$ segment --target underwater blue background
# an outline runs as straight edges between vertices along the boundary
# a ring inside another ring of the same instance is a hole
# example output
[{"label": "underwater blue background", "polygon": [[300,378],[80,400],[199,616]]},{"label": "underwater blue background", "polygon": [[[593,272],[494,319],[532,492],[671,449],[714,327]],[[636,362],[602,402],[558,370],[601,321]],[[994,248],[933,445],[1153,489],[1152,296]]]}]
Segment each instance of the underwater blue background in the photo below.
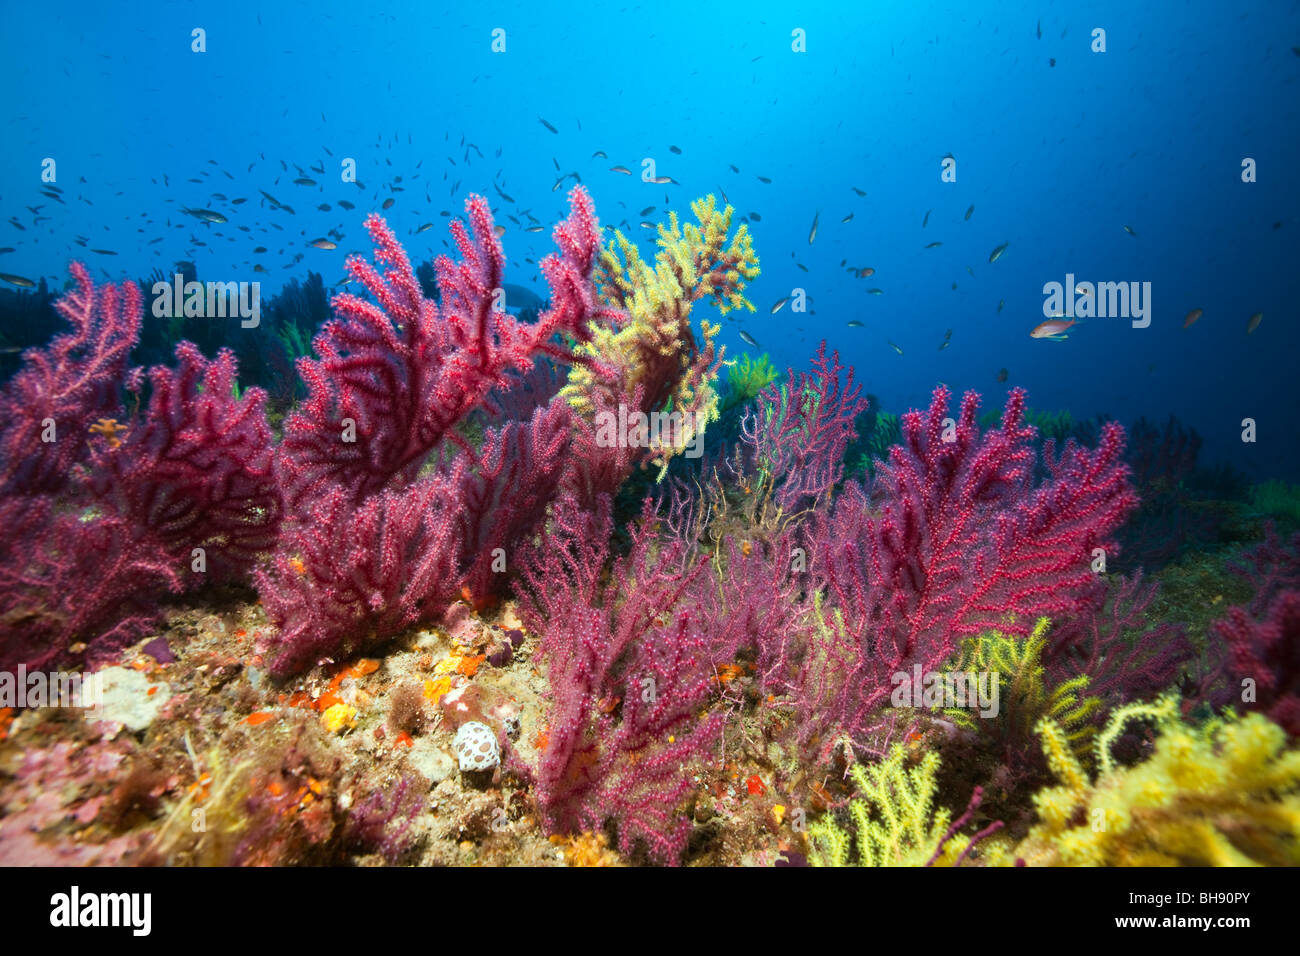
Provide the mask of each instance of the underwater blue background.
[{"label": "underwater blue background", "polygon": [[[748,291],[759,312],[723,321],[728,357],[755,351],[738,337],[743,327],[780,366],[803,367],[824,337],[890,412],[924,404],[935,382],[982,391],[987,409],[1020,384],[1038,409],[1161,419],[1173,412],[1203,435],[1202,464],[1226,461],[1252,476],[1300,480],[1300,392],[1295,388],[1300,192],[1293,166],[1300,151],[1300,4],[1253,3],[1229,10],[1211,3],[855,4],[671,3],[600,5],[313,2],[289,4],[7,4],[0,42],[0,247],[0,271],[64,283],[68,258],[85,258],[97,278],[139,278],[189,259],[202,280],[263,281],[263,300],[310,268],[337,283],[348,251],[370,252],[360,222],[389,195],[397,201],[385,214],[416,260],[446,251],[444,210],[459,216],[468,192],[487,194],[507,230],[508,281],[544,290],[533,260],[551,250],[550,225],[562,217],[572,170],[592,192],[602,223],[627,229],[650,248],[640,223],[719,189],[750,223],[763,271]],[[1152,282],[1153,322],[1142,330],[1121,319],[1092,319],[1060,343],[1028,337],[1043,317],[1043,283],[1077,280]],[[652,185],[608,170],[619,163],[638,173],[646,156],[681,185]],[[66,207],[41,197],[41,160],[55,158]],[[812,312],[768,311],[795,286],[808,290]],[[504,217],[528,207],[548,229],[524,234]],[[343,157],[355,157],[364,192],[336,178]],[[217,209],[230,221],[212,226],[180,213],[182,207]],[[333,228],[345,235],[334,252],[306,245]],[[958,162],[957,183],[941,182],[940,160],[951,152]],[[318,187],[292,185],[294,176],[321,161]],[[1241,444],[1241,419],[1258,420],[1258,443]],[[206,29],[207,53],[190,52],[192,28]],[[1258,182],[1241,182],[1242,158],[1258,161]],[[295,208],[295,216],[261,202],[260,188]],[[1107,53],[1090,52],[1093,28],[1106,29]],[[807,31],[807,53],[791,53],[792,29]],[[506,30],[506,53],[491,52],[492,29]],[[239,207],[211,198],[214,191],[249,200]],[[1186,331],[1182,319],[1195,307],[1205,315]],[[877,273],[857,280],[840,261]],[[1255,311],[1265,318],[1249,337],[1245,325]],[[989,252],[1006,241],[1007,253],[990,265]]]}]

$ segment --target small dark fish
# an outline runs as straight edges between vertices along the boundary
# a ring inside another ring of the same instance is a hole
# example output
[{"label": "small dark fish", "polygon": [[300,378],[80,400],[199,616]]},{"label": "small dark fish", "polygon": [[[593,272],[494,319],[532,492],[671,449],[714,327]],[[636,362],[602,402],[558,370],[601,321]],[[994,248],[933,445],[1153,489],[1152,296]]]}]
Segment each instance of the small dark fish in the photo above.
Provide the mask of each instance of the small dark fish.
[{"label": "small dark fish", "polygon": [[236,199],[231,200],[232,205],[239,205],[244,203],[248,200],[245,197],[235,198]]},{"label": "small dark fish", "polygon": [[853,328],[859,328],[864,327],[864,323],[858,320],[850,320],[847,324],[848,327]]},{"label": "small dark fish", "polygon": [[648,180],[652,183],[657,184],[675,184],[680,185],[676,180],[668,176],[657,176]]},{"label": "small dark fish", "polygon": [[728,164],[733,173],[739,174],[739,169],[733,164]]},{"label": "small dark fish", "polygon": [[998,304],[997,311],[999,314],[1003,309],[1005,304],[1005,300],[1000,299]]},{"label": "small dark fish", "polygon": [[669,148],[670,152],[676,155],[681,155],[682,153],[681,149],[674,145],[670,145]]},{"label": "small dark fish", "polygon": [[525,232],[534,233],[539,233],[544,231],[544,227],[539,225],[537,226],[529,226],[524,229]]},{"label": "small dark fish", "polygon": [[991,252],[988,260],[990,264],[996,262],[1003,254],[1009,246],[1009,242],[1005,242],[998,246]]},{"label": "small dark fish", "polygon": [[1009,374],[1008,370],[1005,368],[1001,368],[997,374],[996,379],[998,383],[1004,383],[1008,380]]},{"label": "small dark fish", "polygon": [[779,300],[773,304],[770,310],[770,314],[776,314],[786,305],[789,300],[788,296]]},{"label": "small dark fish", "polygon": [[1036,34],[1036,38],[1040,40],[1042,36],[1041,23],[1041,19],[1037,22]]},{"label": "small dark fish", "polygon": [[928,220],[932,211],[928,209],[923,218],[922,228],[925,228],[928,223]]},{"label": "small dark fish", "polygon": [[847,215],[841,219],[841,223],[847,223],[854,218],[854,214],[852,212]]},{"label": "small dark fish", "polygon": [[274,197],[267,192],[259,189],[259,192],[270,202],[274,205],[279,207],[280,202]]},{"label": "small dark fish", "polygon": [[930,249],[940,247],[943,243],[940,241],[934,241],[923,247],[926,249]]},{"label": "small dark fish", "polygon": [[756,348],[761,348],[758,342],[747,332],[743,330],[738,330],[739,337],[746,343]]},{"label": "small dark fish", "polygon": [[593,153],[591,158],[594,159],[599,158],[604,159],[608,158],[607,154],[604,151],[598,150]]},{"label": "small dark fish", "polygon": [[1203,310],[1199,308],[1195,308],[1188,313],[1185,319],[1183,326],[1184,329],[1191,327],[1203,314]]},{"label": "small dark fish", "polygon": [[968,207],[965,213],[964,217],[964,221],[969,221],[973,213],[974,208],[973,204]]},{"label": "small dark fish", "polygon": [[346,200],[339,200],[337,204],[342,208],[347,210],[351,210],[355,209],[354,204]]},{"label": "small dark fish", "polygon": [[810,245],[814,242],[817,232],[818,222],[820,213],[818,211],[815,215],[811,226],[808,241]]},{"label": "small dark fish", "polygon": [[763,176],[757,176],[757,178],[761,183],[766,184],[770,184],[773,182],[770,178]]},{"label": "small dark fish", "polygon": [[257,246],[253,251],[254,254],[262,254],[267,252],[267,248],[263,246]]},{"label": "small dark fish", "polygon": [[1126,232],[1131,235],[1136,236],[1137,234],[1129,225],[1125,224],[1123,227]]},{"label": "small dark fish", "polygon": [[656,229],[655,224],[648,221],[643,220],[639,224],[641,228],[646,229]]},{"label": "small dark fish", "polygon": [[756,222],[761,222],[761,216],[755,212],[750,212],[748,217],[751,221]]},{"label": "small dark fish", "polygon": [[385,199],[381,205],[381,208],[384,210],[390,209],[394,204],[395,200],[391,197]]},{"label": "small dark fish", "polygon": [[1262,322],[1263,312],[1258,312],[1253,315],[1249,319],[1246,331],[1248,335],[1252,334],[1259,326]]},{"label": "small dark fish", "polygon": [[516,201],[510,195],[506,193],[494,184],[494,188],[503,199],[508,202],[514,203]]},{"label": "small dark fish", "polygon": [[329,251],[337,249],[337,244],[330,240],[323,238],[318,238],[311,241],[309,245],[318,249]]},{"label": "small dark fish", "polygon": [[329,204],[323,203],[317,206],[317,211],[323,211],[328,212],[332,210],[332,208]]},{"label": "small dark fish", "polygon": [[867,293],[873,295],[883,295],[883,290],[879,288],[872,288],[867,290]]},{"label": "small dark fish", "polygon": [[114,251],[105,249],[91,249],[90,251],[97,254],[103,255],[107,255],[116,256],[118,253]]},{"label": "small dark fish", "polygon": [[554,134],[558,134],[558,130],[554,126],[544,119],[540,118],[539,117],[539,121],[546,129]]},{"label": "small dark fish", "polygon": [[610,171],[627,175],[631,175],[631,170],[626,167],[620,165],[616,165],[611,167]]},{"label": "small dark fish", "polygon": [[854,192],[860,197],[865,197],[866,195],[865,191],[862,190],[857,187],[851,187]]},{"label": "small dark fish", "polygon": [[434,228],[432,222],[423,224],[416,229],[416,234],[419,234],[432,228]]},{"label": "small dark fish", "polygon": [[897,352],[900,356],[904,355],[903,349],[899,346],[891,341],[887,340],[887,344]]},{"label": "small dark fish", "polygon": [[0,272],[0,279],[21,288],[32,288],[37,284],[32,280],[26,277],[13,274],[4,273]]},{"label": "small dark fish", "polygon": [[316,181],[307,177],[300,177],[293,180],[293,184],[308,186],[313,186],[318,185]]},{"label": "small dark fish", "polygon": [[655,211],[656,206],[648,206],[640,211],[639,215],[646,216]]}]

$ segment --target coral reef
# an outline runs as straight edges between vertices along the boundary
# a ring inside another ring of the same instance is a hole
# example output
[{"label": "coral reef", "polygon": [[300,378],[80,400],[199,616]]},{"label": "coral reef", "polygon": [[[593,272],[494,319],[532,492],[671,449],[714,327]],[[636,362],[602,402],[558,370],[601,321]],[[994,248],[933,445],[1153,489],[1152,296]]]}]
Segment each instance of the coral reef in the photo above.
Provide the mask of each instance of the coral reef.
[{"label": "coral reef", "polygon": [[[329,319],[320,277],[288,286],[236,352],[180,313],[142,331],[140,285],[96,286],[79,263],[57,309],[71,330],[32,350],[0,394],[0,669],[106,668],[106,709],[91,715],[56,699],[0,700],[0,856],[5,862],[200,865],[570,864],[917,865],[1295,863],[1300,767],[1287,739],[1300,729],[1300,535],[1285,543],[1269,524],[1257,548],[1191,558],[1181,540],[1234,513],[1244,529],[1289,513],[1286,487],[1258,486],[1254,502],[1207,501],[1205,487],[1240,483],[1227,472],[1190,485],[1199,439],[1173,419],[1162,429],[1139,421],[1128,460],[1119,423],[1029,412],[1025,391],[1011,388],[1001,413],[980,417],[978,395],[935,388],[928,407],[892,417],[865,395],[861,376],[822,341],[807,367],[778,373],[767,356],[727,364],[706,308],[754,310],[745,293],[760,269],[748,227],[710,195],[659,227],[653,259],[620,232],[604,245],[591,197],[577,187],[542,268],[551,298],[516,315],[503,311],[506,254],[487,199],[472,195],[451,231],[456,253],[418,270],[384,219],[366,219],[375,257],[346,260],[353,291],[334,296]],[[998,681],[996,713],[943,697],[962,677]]]}]

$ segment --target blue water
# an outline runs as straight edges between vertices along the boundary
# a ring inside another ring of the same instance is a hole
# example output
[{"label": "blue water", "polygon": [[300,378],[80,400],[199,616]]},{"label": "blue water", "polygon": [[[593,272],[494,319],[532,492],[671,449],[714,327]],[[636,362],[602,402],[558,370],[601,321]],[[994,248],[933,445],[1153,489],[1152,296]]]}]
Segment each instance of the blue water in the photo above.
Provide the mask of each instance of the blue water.
[{"label": "blue water", "polygon": [[[995,12],[938,4],[823,4],[810,13],[788,4],[658,3],[585,9],[541,3],[456,6],[317,2],[293,4],[8,4],[0,44],[0,228],[0,271],[62,283],[68,258],[85,258],[104,279],[140,278],[190,259],[202,280],[263,280],[264,298],[310,268],[336,283],[348,251],[369,251],[360,222],[388,196],[396,200],[386,215],[416,260],[445,251],[445,211],[458,215],[469,191],[487,194],[505,225],[511,282],[536,286],[539,261],[572,180],[551,191],[559,175],[579,172],[605,224],[627,223],[648,249],[641,207],[686,209],[693,197],[722,190],[751,226],[764,273],[749,289],[758,313],[724,325],[729,356],[749,349],[737,334],[744,327],[779,366],[802,366],[824,337],[891,411],[922,404],[937,381],[981,391],[990,407],[1014,384],[1029,388],[1031,406],[1131,419],[1176,414],[1205,437],[1202,463],[1225,461],[1256,477],[1300,478],[1300,452],[1292,438],[1300,407],[1294,383],[1300,194],[1292,167],[1300,149],[1300,4],[1254,3],[1229,10],[1212,3],[999,3]],[[1028,337],[1043,317],[1043,283],[1080,280],[1152,282],[1152,324],[1140,330],[1124,319],[1092,319],[1060,343]],[[659,186],[608,171],[616,163],[638,172],[645,157],[682,185]],[[41,197],[41,161],[53,157],[66,207]],[[798,286],[814,300],[808,315],[768,309]],[[549,228],[525,234],[504,217],[524,207]],[[209,226],[179,212],[182,207],[217,209],[230,221]],[[364,191],[338,180],[341,158],[354,157]],[[306,246],[333,228],[345,236],[333,252]],[[956,157],[957,182],[941,182],[941,157]],[[1259,441],[1241,443],[1241,420],[1258,421]],[[1258,182],[1241,182],[1242,158],[1257,160]],[[263,203],[259,188],[294,208],[294,216]],[[206,30],[207,53],[191,52],[193,28]],[[1089,50],[1096,27],[1106,29],[1106,53]],[[806,53],[791,52],[793,29],[806,30]],[[505,29],[505,53],[491,52],[493,29]],[[294,186],[298,165],[320,186]],[[1205,315],[1187,331],[1182,318],[1195,307]],[[840,262],[877,271],[854,279]],[[1249,337],[1246,322],[1257,311],[1265,318]]]}]

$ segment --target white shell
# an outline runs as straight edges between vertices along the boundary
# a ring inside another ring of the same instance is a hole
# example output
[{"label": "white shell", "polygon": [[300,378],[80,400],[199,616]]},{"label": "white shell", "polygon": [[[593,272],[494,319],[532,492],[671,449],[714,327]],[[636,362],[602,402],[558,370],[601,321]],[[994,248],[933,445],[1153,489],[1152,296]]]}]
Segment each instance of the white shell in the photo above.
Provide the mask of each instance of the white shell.
[{"label": "white shell", "polygon": [[490,727],[480,722],[470,721],[460,727],[455,738],[454,745],[461,772],[491,770],[500,764],[500,752],[496,736]]}]

